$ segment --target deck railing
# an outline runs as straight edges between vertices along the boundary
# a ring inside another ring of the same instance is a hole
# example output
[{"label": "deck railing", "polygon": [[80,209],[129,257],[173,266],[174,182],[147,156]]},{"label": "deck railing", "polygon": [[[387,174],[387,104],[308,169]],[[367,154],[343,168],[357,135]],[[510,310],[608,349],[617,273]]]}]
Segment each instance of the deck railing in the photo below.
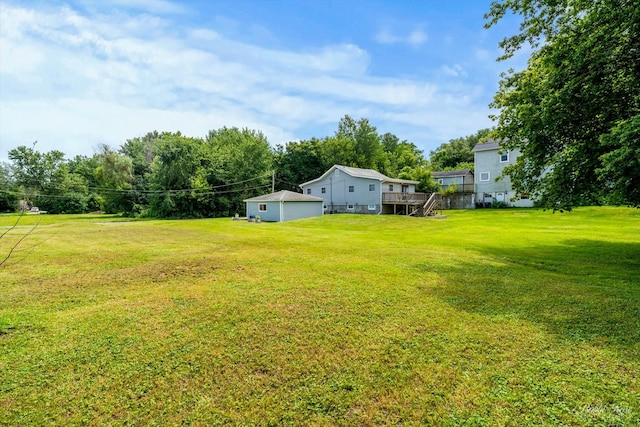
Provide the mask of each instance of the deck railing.
[{"label": "deck railing", "polygon": [[409,192],[405,193],[399,192],[386,192],[382,194],[382,204],[421,204],[425,203],[428,198],[428,193],[413,193]]},{"label": "deck railing", "polygon": [[441,185],[442,191],[446,191],[449,187],[454,187],[456,193],[471,193],[475,192],[474,184],[454,184],[450,185]]},{"label": "deck railing", "polygon": [[425,216],[434,214],[436,210],[441,209],[442,194],[438,193],[432,193],[429,198],[425,203],[422,209],[422,214]]}]

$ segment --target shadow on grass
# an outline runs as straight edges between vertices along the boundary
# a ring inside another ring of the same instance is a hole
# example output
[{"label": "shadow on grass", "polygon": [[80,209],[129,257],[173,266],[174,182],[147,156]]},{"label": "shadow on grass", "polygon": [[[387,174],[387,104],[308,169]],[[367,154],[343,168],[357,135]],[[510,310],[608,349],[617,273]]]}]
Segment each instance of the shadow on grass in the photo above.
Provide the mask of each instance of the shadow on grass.
[{"label": "shadow on grass", "polygon": [[554,246],[536,246],[524,249],[510,247],[500,248],[483,248],[484,261],[476,263],[462,261],[447,267],[422,264],[415,266],[420,270],[435,271],[445,279],[442,285],[432,290],[439,298],[458,309],[481,314],[525,319],[543,325],[551,332],[563,338],[578,341],[588,341],[591,345],[608,346],[613,345],[637,358],[640,350],[640,243],[622,243],[588,240],[565,240]]}]

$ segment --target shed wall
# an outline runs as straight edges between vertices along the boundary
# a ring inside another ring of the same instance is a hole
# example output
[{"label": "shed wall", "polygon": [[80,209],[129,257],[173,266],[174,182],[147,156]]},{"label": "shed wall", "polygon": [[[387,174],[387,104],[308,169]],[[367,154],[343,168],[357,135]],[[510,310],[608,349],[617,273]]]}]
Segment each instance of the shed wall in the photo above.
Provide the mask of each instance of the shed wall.
[{"label": "shed wall", "polygon": [[319,201],[315,202],[310,201],[308,202],[283,202],[282,208],[283,216],[282,220],[285,221],[319,216],[323,216],[323,203]]},{"label": "shed wall", "polygon": [[[280,201],[250,201],[246,202],[247,206],[247,217],[254,216],[260,216],[262,221],[267,221],[280,222]],[[259,204],[266,204],[267,208],[266,212],[259,211]]]}]

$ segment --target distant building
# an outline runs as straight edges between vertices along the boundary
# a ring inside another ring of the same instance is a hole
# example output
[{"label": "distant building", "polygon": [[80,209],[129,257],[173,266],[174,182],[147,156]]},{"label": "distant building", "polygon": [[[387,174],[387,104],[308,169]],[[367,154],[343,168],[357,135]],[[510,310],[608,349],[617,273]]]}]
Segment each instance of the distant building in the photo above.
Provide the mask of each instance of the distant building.
[{"label": "distant building", "polygon": [[521,153],[517,150],[506,150],[501,148],[500,143],[494,140],[489,140],[488,142],[476,144],[472,151],[474,152],[475,200],[476,207],[489,207],[495,205],[496,202],[504,203],[509,206],[520,207],[532,207],[534,202],[526,196],[517,196],[513,190],[509,176],[502,176],[503,169],[507,166],[514,164],[516,159]]},{"label": "distant building", "polygon": [[273,193],[244,200],[246,207],[247,217],[260,217],[261,221],[268,221],[279,222],[323,215],[323,199],[289,191],[284,190]]},{"label": "distant building", "polygon": [[434,180],[439,183],[443,191],[446,191],[449,187],[454,187],[456,192],[471,193],[475,193],[474,180],[474,173],[469,169],[463,169],[461,170],[439,172],[434,172],[432,175]]},{"label": "distant building", "polygon": [[474,174],[470,169],[463,169],[461,170],[437,172],[432,173],[432,177],[440,186],[443,193],[440,205],[441,209],[467,209],[475,207],[475,197]]}]

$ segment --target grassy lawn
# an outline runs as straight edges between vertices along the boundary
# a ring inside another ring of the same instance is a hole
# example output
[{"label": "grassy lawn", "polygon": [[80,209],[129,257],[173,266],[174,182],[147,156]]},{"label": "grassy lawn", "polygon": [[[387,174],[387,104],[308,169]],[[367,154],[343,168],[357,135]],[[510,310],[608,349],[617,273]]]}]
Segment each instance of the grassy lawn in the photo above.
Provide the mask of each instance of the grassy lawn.
[{"label": "grassy lawn", "polygon": [[[219,425],[569,425],[628,426],[640,424],[640,210],[621,208],[582,208],[566,214],[514,209],[446,212],[445,220],[386,216],[334,215],[285,223],[250,223],[225,219],[182,221],[131,221],[105,216],[27,216],[0,240],[0,259],[39,221],[0,270],[0,425]],[[0,235],[17,220],[16,216],[0,216]]]}]

